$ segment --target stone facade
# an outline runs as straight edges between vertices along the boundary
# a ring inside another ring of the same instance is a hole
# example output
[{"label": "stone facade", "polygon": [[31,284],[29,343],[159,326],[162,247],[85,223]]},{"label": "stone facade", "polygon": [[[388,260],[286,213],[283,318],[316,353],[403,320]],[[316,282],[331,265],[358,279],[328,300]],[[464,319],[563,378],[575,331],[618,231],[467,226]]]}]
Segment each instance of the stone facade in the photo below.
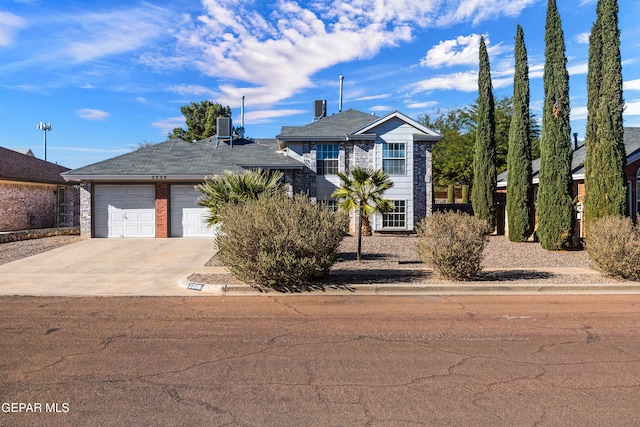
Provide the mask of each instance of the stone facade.
[{"label": "stone facade", "polygon": [[[46,184],[4,181],[0,185],[0,231],[11,231],[50,228],[60,226],[72,226],[78,224],[74,213],[77,207],[75,195],[76,189],[72,186],[60,186],[53,184]],[[59,187],[68,193],[72,200],[68,208],[60,205],[62,216],[68,219],[59,225],[57,197]]]},{"label": "stone facade", "polygon": [[414,224],[418,224],[421,220],[433,212],[434,196],[432,181],[432,152],[433,144],[423,142],[414,144],[414,161],[413,168],[414,190]]},{"label": "stone facade", "polygon": [[84,238],[92,238],[92,186],[90,181],[82,181],[80,185],[80,235]]}]

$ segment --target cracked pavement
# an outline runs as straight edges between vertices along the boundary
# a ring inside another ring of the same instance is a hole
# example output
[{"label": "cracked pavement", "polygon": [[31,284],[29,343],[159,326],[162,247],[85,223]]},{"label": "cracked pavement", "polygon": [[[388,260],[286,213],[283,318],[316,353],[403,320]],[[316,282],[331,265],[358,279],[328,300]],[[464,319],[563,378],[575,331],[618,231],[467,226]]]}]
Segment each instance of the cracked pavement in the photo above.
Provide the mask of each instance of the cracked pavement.
[{"label": "cracked pavement", "polygon": [[[634,295],[564,296],[465,296],[443,297],[378,296],[142,297],[0,297],[0,399],[3,404],[0,425],[22,426],[93,425],[319,426],[502,425],[525,426],[640,425],[640,300]],[[42,412],[11,412],[11,403],[42,403]],[[69,404],[66,412],[45,412],[45,403]]]}]

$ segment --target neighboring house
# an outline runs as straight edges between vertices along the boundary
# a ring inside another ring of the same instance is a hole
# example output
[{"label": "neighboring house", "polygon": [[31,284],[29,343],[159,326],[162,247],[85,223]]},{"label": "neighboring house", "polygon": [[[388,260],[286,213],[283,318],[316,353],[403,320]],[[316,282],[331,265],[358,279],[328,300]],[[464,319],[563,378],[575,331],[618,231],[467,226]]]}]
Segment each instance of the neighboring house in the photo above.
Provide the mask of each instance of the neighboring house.
[{"label": "neighboring house", "polygon": [[60,227],[68,227],[77,225],[78,221],[76,209],[78,205],[77,189],[62,178],[60,174],[70,169],[9,149],[0,147],[0,228],[1,232]]},{"label": "neighboring house", "polygon": [[[283,127],[281,133],[276,136],[279,145],[291,157],[303,163],[307,172],[303,186],[307,188],[308,194],[320,201],[335,204],[331,197],[332,192],[342,184],[337,172],[348,172],[357,166],[385,170],[394,183],[394,187],[386,191],[384,197],[395,202],[395,211],[385,214],[377,214],[372,222],[373,231],[412,231],[419,221],[432,212],[433,203],[432,174],[432,145],[441,139],[440,135],[401,113],[396,111],[381,117],[350,109],[328,117],[322,117],[310,124],[298,127]],[[352,218],[352,232],[355,228],[355,218]]]},{"label": "neighboring house", "polygon": [[[625,173],[627,180],[628,187],[629,209],[628,215],[637,223],[640,215],[640,128],[636,127],[626,127],[624,130],[624,141],[627,158]],[[584,180],[585,176],[584,163],[586,155],[586,151],[584,145],[579,147],[577,141],[575,141],[571,168],[573,180],[573,194],[577,197],[576,216],[576,223],[575,236],[584,237],[584,231],[582,213],[582,205],[585,193]],[[508,173],[504,172],[498,176],[498,190],[503,201],[505,200]],[[539,182],[540,159],[536,159],[532,162],[533,178],[533,183],[537,195],[537,186]]]},{"label": "neighboring house", "polygon": [[185,237],[213,236],[213,232],[206,224],[207,209],[196,205],[201,194],[193,187],[208,177],[222,174],[226,171],[238,172],[260,168],[284,171],[284,180],[293,193],[304,193],[317,200],[330,202],[331,194],[340,184],[337,171],[347,172],[355,166],[386,169],[396,185],[385,194],[396,203],[396,210],[390,214],[378,215],[372,225],[377,231],[409,231],[432,210],[433,196],[431,181],[431,152],[433,143],[442,137],[397,111],[381,117],[352,110],[327,117],[320,117],[308,126],[284,127],[276,139],[236,139],[218,141],[223,137],[212,137],[191,143],[180,140],[171,140],[64,173],[63,177],[71,182],[79,183],[81,188],[81,235],[85,237]]}]

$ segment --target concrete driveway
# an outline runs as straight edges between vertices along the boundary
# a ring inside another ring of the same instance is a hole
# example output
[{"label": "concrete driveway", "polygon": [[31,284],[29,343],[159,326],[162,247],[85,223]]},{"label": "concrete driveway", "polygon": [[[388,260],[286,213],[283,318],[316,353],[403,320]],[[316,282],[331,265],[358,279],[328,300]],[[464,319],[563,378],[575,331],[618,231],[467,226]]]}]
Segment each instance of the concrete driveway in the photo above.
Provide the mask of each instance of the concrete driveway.
[{"label": "concrete driveway", "polygon": [[0,295],[80,296],[85,295],[120,295],[165,296],[194,295],[194,291],[187,290],[179,285],[179,281],[202,267],[214,254],[213,239],[199,239],[171,238],[169,239],[88,239],[0,266]]}]

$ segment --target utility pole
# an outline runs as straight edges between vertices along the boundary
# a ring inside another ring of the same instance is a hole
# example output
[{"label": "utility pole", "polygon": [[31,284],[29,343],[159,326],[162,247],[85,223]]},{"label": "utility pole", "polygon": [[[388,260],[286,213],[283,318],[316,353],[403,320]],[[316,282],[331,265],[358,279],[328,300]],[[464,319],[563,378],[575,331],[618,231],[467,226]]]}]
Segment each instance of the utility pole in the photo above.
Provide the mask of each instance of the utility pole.
[{"label": "utility pole", "polygon": [[44,133],[44,159],[46,162],[47,158],[47,144],[46,146],[47,138],[47,131],[51,131],[52,127],[50,123],[48,123],[40,122],[37,126],[37,130],[42,130]]}]

